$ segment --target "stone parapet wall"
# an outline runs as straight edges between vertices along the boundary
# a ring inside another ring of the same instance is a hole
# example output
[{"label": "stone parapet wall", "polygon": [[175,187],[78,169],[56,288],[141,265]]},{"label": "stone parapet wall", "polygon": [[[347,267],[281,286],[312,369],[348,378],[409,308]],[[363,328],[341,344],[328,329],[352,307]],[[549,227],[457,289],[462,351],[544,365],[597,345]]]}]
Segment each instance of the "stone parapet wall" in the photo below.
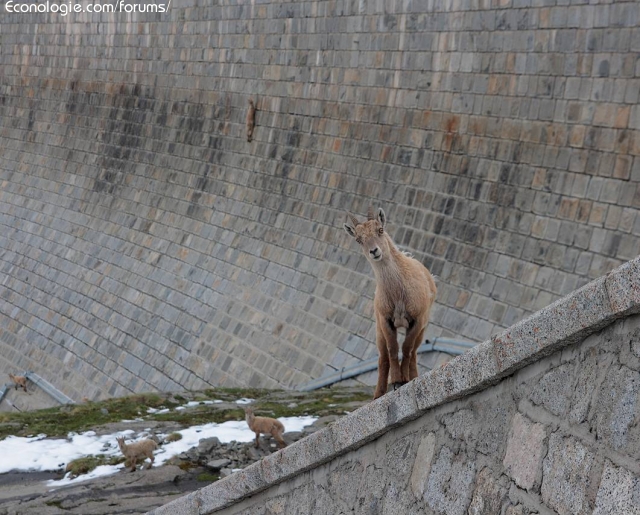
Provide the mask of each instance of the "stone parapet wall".
[{"label": "stone parapet wall", "polygon": [[640,259],[636,259],[484,342],[462,356],[367,405],[327,427],[241,471],[151,512],[155,515],[269,515],[299,513],[319,515],[372,514],[525,515],[555,513],[630,515],[639,513],[640,453],[640,294]]},{"label": "stone parapet wall", "polygon": [[[185,2],[174,2],[167,14],[8,14],[0,1],[0,292],[0,374],[13,369],[31,369],[77,400],[147,390],[194,389],[210,385],[291,387],[376,355],[372,314],[373,278],[365,258],[340,228],[347,208],[362,215],[371,202],[385,207],[393,237],[442,278],[428,335],[481,341],[638,254],[640,238],[639,2],[540,2],[531,0],[431,1]],[[250,97],[259,104],[253,143],[245,139],[245,114]]]}]

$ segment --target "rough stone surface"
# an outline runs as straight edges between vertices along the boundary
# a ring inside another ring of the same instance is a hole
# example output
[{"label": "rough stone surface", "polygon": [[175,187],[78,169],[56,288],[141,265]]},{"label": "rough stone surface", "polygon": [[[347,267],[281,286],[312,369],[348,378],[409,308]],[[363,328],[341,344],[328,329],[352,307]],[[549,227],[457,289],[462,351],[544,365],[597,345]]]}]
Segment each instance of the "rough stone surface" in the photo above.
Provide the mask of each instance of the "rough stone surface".
[{"label": "rough stone surface", "polygon": [[503,502],[507,493],[506,489],[502,488],[494,478],[490,469],[486,468],[479,473],[476,481],[476,485],[468,512],[468,515],[494,515],[501,512]]},{"label": "rough stone surface", "polygon": [[530,398],[533,403],[543,406],[555,415],[560,416],[565,415],[569,407],[570,400],[574,389],[572,369],[574,365],[563,365],[552,370],[544,376],[532,391]]},{"label": "rough stone surface", "polygon": [[545,427],[541,424],[533,423],[519,413],[516,413],[512,420],[506,452],[503,463],[507,473],[521,489],[531,490],[539,480],[541,469],[542,459],[545,454],[545,448],[544,444],[546,437]]},{"label": "rough stone surface", "polygon": [[474,461],[470,461],[464,454],[455,454],[447,447],[443,447],[432,467],[424,496],[425,501],[434,511],[449,513],[453,515],[462,515],[466,513],[471,499],[476,470],[476,465]]},{"label": "rough stone surface", "polygon": [[43,477],[38,481],[30,481],[24,477],[16,484],[12,482],[12,474],[3,475],[0,485],[0,512],[4,515],[57,515],[63,513],[74,515],[94,514],[99,515],[112,515],[116,513],[141,513],[157,507],[162,510],[162,505],[180,497],[180,507],[171,513],[181,515],[190,512],[184,494],[195,487],[194,480],[185,480],[186,474],[176,466],[167,465],[133,472],[124,472],[114,475],[95,479],[87,483],[79,483],[63,488],[51,489],[46,482],[53,477]]},{"label": "rough stone surface", "polygon": [[[543,345],[556,350],[543,359],[535,348],[530,355],[513,349],[522,356],[521,367],[504,377],[504,370],[493,368],[493,375],[470,372],[476,383],[464,378],[464,365],[489,362],[497,349],[491,340],[474,348],[470,359],[463,356],[432,372],[430,378],[421,378],[341,419],[314,438],[307,438],[269,457],[247,470],[203,489],[198,498],[201,508],[192,515],[253,513],[273,504],[265,513],[282,512],[319,513],[446,514],[491,513],[526,515],[554,513],[564,514],[620,513],[628,499],[635,502],[640,444],[636,430],[639,413],[635,363],[628,360],[632,349],[630,341],[640,333],[640,315],[629,315],[635,307],[602,329],[602,324],[612,320],[606,313],[580,330],[582,334],[595,333],[572,342],[562,330],[555,334],[559,341],[546,340]],[[450,393],[434,407],[420,411],[414,406],[413,389],[429,396],[426,384],[444,386],[434,398]],[[572,309],[559,303],[552,310],[560,317]],[[313,503],[314,496],[325,499],[321,505]],[[575,295],[571,295],[562,302],[574,303]],[[242,475],[251,472],[252,482]],[[452,384],[463,380],[461,388]]]},{"label": "rough stone surface", "polygon": [[213,460],[206,463],[207,468],[211,469],[215,471],[218,471],[223,468],[230,464],[231,462],[230,460],[225,458],[226,459],[223,459]]},{"label": "rough stone surface", "polygon": [[600,389],[595,410],[596,414],[594,424],[598,437],[606,441],[612,448],[617,449],[628,447],[636,447],[640,445],[640,428],[638,428],[638,414],[640,402],[640,372],[615,364],[607,372],[607,376]]},{"label": "rough stone surface", "polygon": [[[480,342],[637,255],[640,243],[640,109],[638,105],[638,2],[492,0],[484,2],[384,0],[377,1],[215,3],[173,2],[167,13],[8,13],[2,0],[0,108],[0,373],[31,369],[76,400],[144,391],[198,389],[211,385],[293,387],[376,355],[372,302],[375,282],[361,249],[342,231],[346,208],[362,216],[371,202],[385,207],[392,237],[442,278],[427,334]],[[615,312],[637,305],[640,290],[633,269],[609,277],[605,286]],[[258,101],[254,139],[247,143],[245,121],[249,98]],[[519,360],[504,349],[495,357],[506,366]],[[569,310],[565,320],[581,319]]]},{"label": "rough stone surface", "polygon": [[265,479],[268,483],[279,481],[285,478],[303,471],[313,463],[318,463],[326,461],[335,455],[335,449],[332,432],[327,428],[313,433],[306,438],[304,444],[297,443],[287,447],[285,452],[276,453],[265,458],[262,462],[262,472]]},{"label": "rough stone surface", "polygon": [[625,514],[632,515],[640,515],[640,477],[622,468],[614,466],[612,463],[608,462],[605,466],[597,496],[595,509],[593,515]]},{"label": "rough stone surface", "polygon": [[554,432],[549,439],[549,449],[548,454],[543,463],[543,478],[541,490],[542,497],[545,503],[562,515],[567,514],[582,514],[591,513],[587,492],[590,485],[590,474],[596,457],[583,445],[573,437],[566,437]]},{"label": "rough stone surface", "polygon": [[431,469],[432,462],[435,455],[435,451],[436,437],[434,433],[429,433],[421,437],[415,458],[414,464],[411,477],[411,488],[415,496],[419,498],[423,496]]}]

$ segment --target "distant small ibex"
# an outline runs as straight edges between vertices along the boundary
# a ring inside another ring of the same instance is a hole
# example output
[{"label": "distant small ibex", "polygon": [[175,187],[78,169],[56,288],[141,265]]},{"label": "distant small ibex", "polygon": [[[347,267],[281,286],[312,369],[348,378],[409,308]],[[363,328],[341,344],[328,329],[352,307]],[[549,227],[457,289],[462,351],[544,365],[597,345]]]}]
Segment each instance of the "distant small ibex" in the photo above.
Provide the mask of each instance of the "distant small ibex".
[{"label": "distant small ibex", "polygon": [[256,108],[253,99],[248,99],[249,106],[246,117],[246,129],[247,141],[250,142],[252,141],[255,124]]},{"label": "distant small ibex", "polygon": [[282,449],[286,444],[282,436],[285,431],[285,429],[282,423],[274,418],[255,416],[251,407],[245,407],[246,421],[250,429],[255,432],[256,440],[255,447],[259,448],[259,438],[260,434],[271,434]]},{"label": "distant small ibex", "polygon": [[153,464],[154,460],[153,450],[157,449],[157,445],[155,441],[148,439],[129,444],[125,444],[125,437],[117,437],[116,439],[119,447],[123,455],[129,460],[129,464],[132,472],[136,470],[136,465],[138,458],[142,458],[141,462],[146,458],[150,458],[150,462],[146,468],[150,468]]},{"label": "distant small ibex", "polygon": [[27,378],[24,376],[16,376],[10,373],[9,376],[12,381],[14,385],[16,391],[20,386],[26,393],[27,391]]},{"label": "distant small ibex", "polygon": [[[372,208],[369,208],[367,221],[360,223],[353,215],[349,214],[351,224],[344,224],[345,231],[360,244],[373,269],[376,280],[374,307],[376,322],[376,337],[379,356],[378,378],[374,399],[379,398],[387,392],[388,380],[395,386],[403,384],[417,377],[417,350],[422,342],[425,329],[429,320],[431,308],[436,296],[437,289],[432,275],[423,264],[399,250],[384,229],[386,221],[385,212],[379,208],[375,216]],[[403,358],[400,366],[398,354],[397,330],[400,326],[407,330],[402,348]]]}]

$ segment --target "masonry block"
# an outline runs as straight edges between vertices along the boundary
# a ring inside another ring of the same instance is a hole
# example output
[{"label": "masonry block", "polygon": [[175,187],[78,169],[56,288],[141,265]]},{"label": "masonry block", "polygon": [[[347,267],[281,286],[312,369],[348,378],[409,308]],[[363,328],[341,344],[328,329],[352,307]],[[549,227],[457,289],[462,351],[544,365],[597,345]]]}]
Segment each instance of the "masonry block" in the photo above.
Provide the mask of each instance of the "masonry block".
[{"label": "masonry block", "polygon": [[621,467],[618,467],[607,461],[604,468],[596,499],[593,515],[601,515],[619,513],[634,515],[640,514],[640,477]]},{"label": "masonry block", "polygon": [[532,422],[519,413],[515,413],[511,424],[505,457],[503,463],[508,475],[512,478],[521,489],[529,490],[540,484],[541,478],[542,462],[545,452],[545,442],[547,435],[545,427],[541,424]]},{"label": "masonry block", "polygon": [[556,432],[549,436],[548,453],[543,462],[543,475],[541,493],[544,502],[559,513],[565,513],[586,514],[591,512],[587,495],[591,480],[591,470],[595,463],[595,456],[583,445],[573,437],[566,437]]},{"label": "masonry block", "polygon": [[424,495],[425,502],[432,510],[458,515],[466,514],[471,500],[476,470],[476,464],[465,455],[461,453],[455,454],[447,447],[442,447],[435,462],[433,463]]}]

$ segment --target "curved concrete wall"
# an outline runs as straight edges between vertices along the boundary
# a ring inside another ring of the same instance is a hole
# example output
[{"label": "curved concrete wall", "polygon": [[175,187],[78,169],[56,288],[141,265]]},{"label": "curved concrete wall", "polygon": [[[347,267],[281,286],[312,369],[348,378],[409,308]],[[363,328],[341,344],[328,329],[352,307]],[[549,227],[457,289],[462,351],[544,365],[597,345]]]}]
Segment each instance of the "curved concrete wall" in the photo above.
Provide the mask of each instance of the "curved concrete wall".
[{"label": "curved concrete wall", "polygon": [[[155,389],[199,388],[208,385],[293,386],[376,354],[372,316],[373,280],[366,261],[341,229],[346,207],[361,215],[372,202],[386,208],[392,235],[441,277],[439,297],[428,333],[479,341],[637,254],[639,239],[640,121],[638,99],[639,3],[552,6],[527,0],[463,2],[378,2],[204,3],[188,0],[175,3],[168,14],[7,14],[1,1],[0,57],[0,372],[26,368],[40,374],[75,399]],[[259,109],[253,143],[244,139],[247,99],[256,98]]]},{"label": "curved concrete wall", "polygon": [[625,515],[638,514],[640,430],[637,423],[640,410],[640,259],[636,259],[494,336],[463,355],[286,448],[222,480],[151,511],[152,515],[267,515],[295,513],[321,515],[349,514],[500,515],[568,514]]}]

